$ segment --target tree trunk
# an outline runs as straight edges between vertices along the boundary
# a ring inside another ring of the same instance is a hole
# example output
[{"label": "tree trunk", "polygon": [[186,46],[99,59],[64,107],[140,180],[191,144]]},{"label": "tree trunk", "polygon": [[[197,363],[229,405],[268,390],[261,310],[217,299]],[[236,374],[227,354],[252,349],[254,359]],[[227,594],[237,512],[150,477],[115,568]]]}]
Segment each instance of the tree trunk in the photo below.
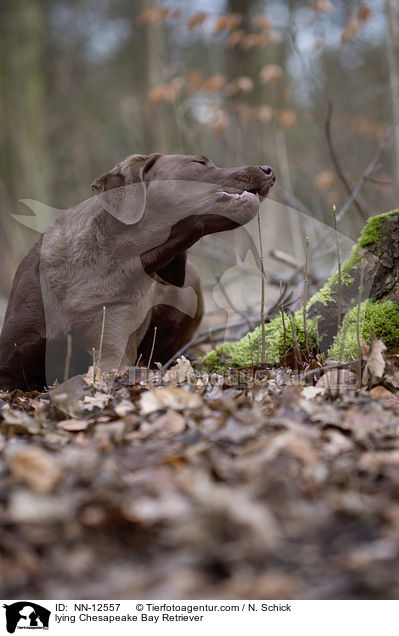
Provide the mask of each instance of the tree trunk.
[{"label": "tree trunk", "polygon": [[0,218],[0,229],[8,264],[12,259],[17,262],[27,248],[27,232],[11,218],[10,213],[16,211],[17,201],[21,198],[37,199],[44,202],[49,202],[48,179],[45,134],[45,91],[43,61],[43,6],[40,0],[33,0],[27,3],[22,0],[3,0],[0,13],[0,122],[2,130],[0,170],[4,183],[1,189],[0,196],[3,212]]},{"label": "tree trunk", "polygon": [[399,0],[387,0],[388,28],[388,55],[389,69],[393,111],[393,119],[397,124],[395,132],[396,176],[395,182],[396,184],[396,193],[399,197]]}]

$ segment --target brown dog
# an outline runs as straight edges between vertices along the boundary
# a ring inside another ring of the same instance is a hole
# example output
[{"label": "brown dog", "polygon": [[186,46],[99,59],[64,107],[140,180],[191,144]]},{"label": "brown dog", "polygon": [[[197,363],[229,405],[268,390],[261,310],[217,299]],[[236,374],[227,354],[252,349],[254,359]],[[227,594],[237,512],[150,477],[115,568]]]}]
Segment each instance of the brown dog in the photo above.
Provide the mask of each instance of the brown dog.
[{"label": "brown dog", "polygon": [[186,250],[205,235],[235,228],[248,222],[258,213],[260,198],[265,197],[276,179],[270,166],[230,168],[218,168],[204,156],[155,155],[132,155],[91,184],[96,195],[72,209],[61,212],[20,264],[14,280],[0,340],[0,389],[42,389],[56,378],[63,379],[68,333],[72,344],[71,373],[85,372],[94,354],[102,370],[117,370],[123,365],[134,365],[139,354],[147,361],[157,326],[153,360],[164,362],[191,338],[202,317],[203,307],[199,278],[195,268],[186,261]]}]

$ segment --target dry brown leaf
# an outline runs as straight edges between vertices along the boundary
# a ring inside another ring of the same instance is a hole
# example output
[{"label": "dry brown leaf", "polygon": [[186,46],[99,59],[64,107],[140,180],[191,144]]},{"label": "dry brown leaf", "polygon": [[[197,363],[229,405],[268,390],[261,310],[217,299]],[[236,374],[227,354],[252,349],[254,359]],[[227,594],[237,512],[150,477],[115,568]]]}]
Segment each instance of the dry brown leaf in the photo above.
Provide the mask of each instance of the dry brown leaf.
[{"label": "dry brown leaf", "polygon": [[217,35],[225,31],[231,31],[237,28],[242,20],[242,15],[239,13],[232,13],[230,14],[222,15],[217,18],[214,29],[214,34]]},{"label": "dry brown leaf", "polygon": [[148,8],[139,14],[138,19],[137,17],[137,22],[141,24],[158,24],[164,21],[168,16],[169,10],[161,8]]},{"label": "dry brown leaf", "polygon": [[259,28],[263,30],[268,31],[271,29],[272,23],[271,19],[265,15],[263,14],[258,14],[254,16],[253,16],[251,20],[251,24],[252,24],[254,28]]},{"label": "dry brown leaf", "polygon": [[324,190],[330,188],[334,184],[335,180],[335,176],[333,172],[329,169],[325,169],[320,172],[315,176],[314,181],[315,187],[320,190]]},{"label": "dry brown leaf", "polygon": [[188,70],[186,75],[187,81],[188,90],[191,92],[195,92],[201,89],[204,82],[204,78],[203,74],[195,69]]},{"label": "dry brown leaf", "polygon": [[282,77],[284,73],[284,69],[280,66],[276,64],[268,64],[263,67],[260,72],[260,78],[263,83],[273,83]]},{"label": "dry brown leaf", "polygon": [[338,390],[352,390],[359,387],[358,377],[356,373],[348,369],[331,369],[322,375],[316,383],[316,387],[327,389],[334,392]]},{"label": "dry brown leaf", "polygon": [[270,39],[266,33],[263,32],[258,34],[254,33],[246,35],[241,41],[241,47],[247,50],[258,46],[263,47],[267,45]]},{"label": "dry brown leaf", "polygon": [[226,93],[229,95],[233,95],[239,92],[247,93],[252,91],[254,87],[254,81],[250,77],[246,76],[240,76],[229,84],[226,88]]},{"label": "dry brown leaf", "polygon": [[294,128],[297,124],[298,118],[296,112],[290,109],[283,109],[278,112],[277,118],[279,123],[281,127],[286,129],[290,129]]},{"label": "dry brown leaf", "polygon": [[177,387],[176,388],[163,387],[150,389],[142,394],[139,401],[140,413],[144,415],[163,409],[168,408],[179,410],[200,408],[203,404],[202,400],[198,395]]},{"label": "dry brown leaf", "polygon": [[183,88],[183,82],[182,78],[178,77],[167,83],[160,85],[153,86],[148,93],[148,98],[151,103],[156,104],[162,101],[169,103],[173,103],[177,99],[181,92]]},{"label": "dry brown leaf", "polygon": [[14,477],[26,483],[36,492],[42,494],[49,494],[55,487],[62,476],[62,470],[58,467],[53,458],[50,454],[39,448],[35,447],[25,447],[10,454],[8,461],[8,465],[11,472]]},{"label": "dry brown leaf", "polygon": [[246,35],[244,31],[242,30],[236,30],[232,32],[231,32],[228,39],[228,44],[231,46],[235,46],[240,43],[242,42]]},{"label": "dry brown leaf", "polygon": [[257,116],[259,120],[263,123],[267,124],[268,123],[272,120],[273,116],[273,108],[269,105],[265,104],[257,108]]},{"label": "dry brown leaf", "polygon": [[220,73],[216,73],[211,76],[205,80],[202,87],[205,92],[209,93],[213,93],[219,90],[224,85],[226,81],[226,77]]},{"label": "dry brown leaf", "polygon": [[360,4],[358,7],[357,12],[351,11],[349,14],[347,22],[341,36],[341,42],[345,42],[350,39],[353,38],[368,20],[371,16],[371,11],[369,7],[365,4]]},{"label": "dry brown leaf", "polygon": [[61,429],[66,431],[75,432],[85,431],[89,425],[88,421],[75,419],[68,419],[57,422],[57,428]]},{"label": "dry brown leaf", "polygon": [[7,402],[2,409],[2,416],[5,423],[16,430],[26,431],[32,434],[37,434],[40,430],[38,423],[30,416],[24,411],[16,409],[11,409]]},{"label": "dry brown leaf", "polygon": [[382,378],[384,373],[386,362],[383,353],[386,349],[386,347],[382,340],[374,340],[372,344],[371,348],[362,377],[362,384],[366,386],[377,384]]},{"label": "dry brown leaf", "polygon": [[143,423],[139,431],[136,432],[132,438],[137,439],[145,439],[153,435],[154,435],[159,439],[168,439],[183,432],[186,427],[186,423],[184,417],[180,414],[169,409],[165,414],[159,417],[153,422],[150,423],[146,422]]},{"label": "dry brown leaf", "polygon": [[189,30],[193,30],[201,26],[205,22],[207,18],[207,14],[202,12],[199,12],[191,17],[187,22],[187,26]]},{"label": "dry brown leaf", "polygon": [[115,406],[115,412],[119,417],[123,417],[132,412],[136,409],[135,408],[133,404],[130,400],[125,399]]},{"label": "dry brown leaf", "polygon": [[327,0],[316,0],[310,4],[308,7],[314,11],[322,13],[328,13],[332,11],[334,7],[333,7],[332,3]]},{"label": "dry brown leaf", "polygon": [[175,384],[182,383],[191,378],[196,377],[192,366],[189,360],[184,356],[180,356],[182,357],[177,359],[173,367],[165,373],[164,378],[164,382]]},{"label": "dry brown leaf", "polygon": [[103,409],[107,404],[110,398],[110,396],[99,391],[95,391],[97,392],[92,396],[84,396],[83,404],[86,409],[90,411],[97,407]]}]

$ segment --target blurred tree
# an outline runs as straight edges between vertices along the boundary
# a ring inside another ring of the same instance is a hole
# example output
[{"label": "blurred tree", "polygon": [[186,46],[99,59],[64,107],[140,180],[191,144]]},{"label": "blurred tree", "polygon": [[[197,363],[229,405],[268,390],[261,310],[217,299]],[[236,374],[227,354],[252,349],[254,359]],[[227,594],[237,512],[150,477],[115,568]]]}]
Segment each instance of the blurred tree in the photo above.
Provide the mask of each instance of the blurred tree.
[{"label": "blurred tree", "polygon": [[[0,162],[1,177],[3,181],[0,197],[2,212],[0,219],[1,234],[7,238],[4,245],[3,279],[0,283],[0,291],[7,289],[14,263],[19,260],[26,248],[27,237],[30,233],[12,219],[9,212],[16,212],[18,198],[35,198],[49,203],[49,188],[47,167],[46,138],[46,90],[43,66],[44,21],[42,1],[32,0],[28,3],[23,0],[3,0],[0,6],[0,122],[2,127]],[[25,207],[23,213],[27,212]]]},{"label": "blurred tree", "polygon": [[390,76],[390,81],[392,96],[393,112],[394,120],[397,124],[395,134],[396,171],[396,195],[399,196],[399,0],[387,0],[388,26],[388,57]]},{"label": "blurred tree", "polygon": [[[165,64],[163,41],[163,21],[150,21],[145,25],[146,33],[146,56],[147,72],[146,76],[147,86],[147,95],[152,88],[162,84],[164,78],[162,72]],[[156,117],[151,110],[145,109],[145,138],[150,151],[155,152],[167,153],[166,122],[165,104],[159,104],[157,108]],[[158,3],[154,0],[142,0],[142,5],[143,11],[154,9]]]},{"label": "blurred tree", "polygon": [[1,173],[13,199],[29,197],[48,201],[49,191],[46,150],[46,123],[45,102],[46,89],[43,67],[43,49],[44,35],[43,6],[41,0],[31,0],[28,4],[22,0],[3,0],[0,10],[1,22],[0,57],[1,61],[0,78],[2,88],[1,93],[1,118],[5,133],[3,141],[5,146],[1,162]]}]

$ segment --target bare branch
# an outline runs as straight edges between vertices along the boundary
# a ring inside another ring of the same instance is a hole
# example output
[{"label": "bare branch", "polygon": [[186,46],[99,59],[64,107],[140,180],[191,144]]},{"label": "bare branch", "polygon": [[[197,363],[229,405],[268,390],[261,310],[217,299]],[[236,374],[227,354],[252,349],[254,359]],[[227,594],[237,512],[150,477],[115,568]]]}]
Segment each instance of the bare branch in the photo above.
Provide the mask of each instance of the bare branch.
[{"label": "bare branch", "polygon": [[[331,100],[328,103],[327,117],[325,123],[325,131],[327,143],[332,161],[336,172],[346,191],[348,196],[351,196],[353,188],[349,182],[341,166],[336,153],[332,139],[331,131],[333,110],[333,104]],[[367,211],[360,205],[359,201],[355,199],[354,204],[363,220],[367,220],[368,216]]]}]

